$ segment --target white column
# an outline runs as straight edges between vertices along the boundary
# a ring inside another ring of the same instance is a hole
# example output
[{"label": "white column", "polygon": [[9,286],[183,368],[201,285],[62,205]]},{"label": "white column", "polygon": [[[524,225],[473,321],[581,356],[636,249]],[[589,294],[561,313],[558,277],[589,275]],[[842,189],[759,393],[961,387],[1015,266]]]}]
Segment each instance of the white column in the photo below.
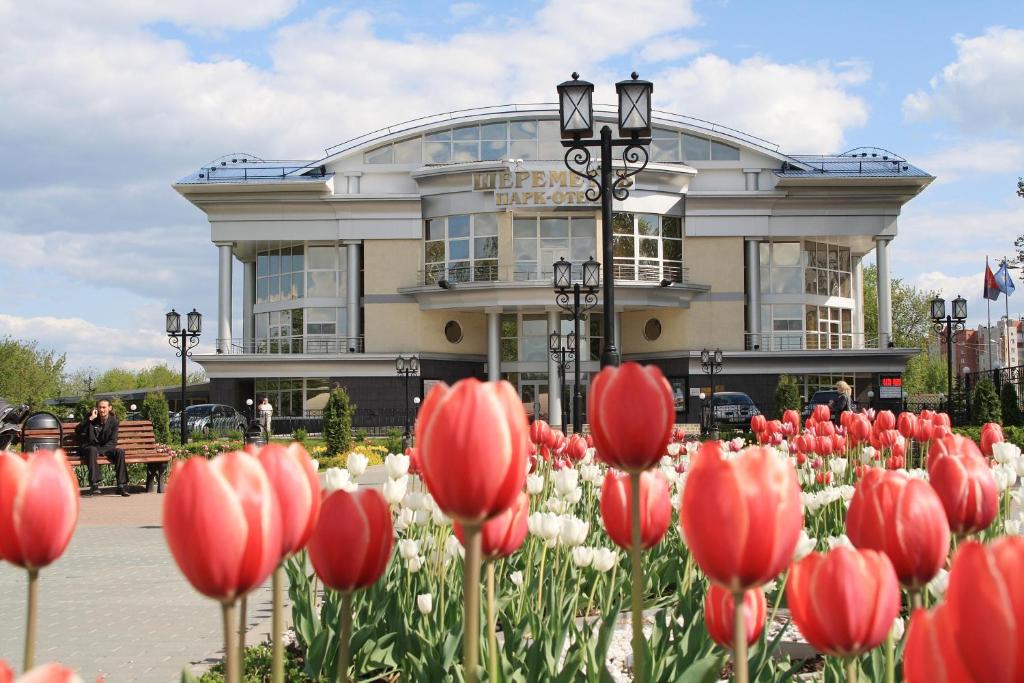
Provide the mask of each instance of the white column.
[{"label": "white column", "polygon": [[361,332],[360,302],[361,298],[360,283],[360,258],[362,246],[362,242],[346,242],[347,304],[347,335],[350,339],[348,348],[353,348],[357,351],[362,350],[359,345],[359,339]]},{"label": "white column", "polygon": [[768,350],[769,344],[762,344],[761,333],[761,307],[760,298],[761,294],[760,267],[760,241],[751,239],[745,241],[746,257],[746,325],[749,343],[745,343],[745,347],[753,350],[755,346],[764,350]]},{"label": "white column", "polygon": [[232,302],[232,244],[218,244],[219,254],[219,286],[218,309],[218,325],[217,348],[218,352],[225,352],[229,347],[231,342]]},{"label": "white column", "polygon": [[[549,351],[548,356],[548,382],[549,386],[548,397],[548,420],[550,425],[565,429],[562,423],[561,388],[558,371],[558,364]],[[555,331],[560,331],[560,313],[556,311],[549,311],[547,315],[547,324],[548,335]],[[547,339],[544,344],[547,346]]]},{"label": "white column", "polygon": [[253,310],[255,302],[256,288],[256,261],[245,261],[243,265],[243,309],[242,313],[243,329],[243,345],[247,352],[253,349],[254,334],[254,315]]},{"label": "white column", "polygon": [[851,256],[854,260],[852,277],[853,299],[854,297],[855,309],[853,315],[853,326],[856,337],[854,341],[854,346],[861,348],[866,347],[864,336],[864,322],[863,265],[861,257]]},{"label": "white column", "polygon": [[888,244],[892,237],[876,237],[876,255],[878,282],[877,288],[878,308],[878,344],[880,349],[887,348],[892,336],[891,282],[889,265]]},{"label": "white column", "polygon": [[496,310],[489,310],[486,312],[487,318],[487,351],[488,377],[489,381],[497,381],[501,379],[500,362],[500,311]]}]

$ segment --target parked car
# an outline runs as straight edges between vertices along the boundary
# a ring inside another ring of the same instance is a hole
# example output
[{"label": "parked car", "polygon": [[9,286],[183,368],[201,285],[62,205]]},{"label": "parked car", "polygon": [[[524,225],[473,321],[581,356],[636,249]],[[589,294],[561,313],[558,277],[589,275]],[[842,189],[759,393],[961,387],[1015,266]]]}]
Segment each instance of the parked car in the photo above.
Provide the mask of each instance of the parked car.
[{"label": "parked car", "polygon": [[[801,415],[804,420],[810,417],[811,413],[816,405],[825,405],[829,406],[831,411],[832,406],[838,398],[839,392],[835,390],[819,390],[814,393],[810,399],[804,406],[801,411]],[[857,402],[851,402],[851,408],[855,413],[859,410]]]},{"label": "parked car", "polygon": [[761,413],[753,401],[745,392],[721,392],[715,394],[713,398],[713,407],[716,423],[722,425],[749,426],[750,418]]},{"label": "parked car", "polygon": [[[248,421],[244,415],[230,406],[221,404],[200,404],[187,407],[184,412],[186,416],[186,423],[190,432],[194,433],[199,432],[207,436],[222,436],[233,431],[244,432],[247,426]],[[171,418],[170,425],[172,433],[180,430],[181,414],[177,413]]]}]

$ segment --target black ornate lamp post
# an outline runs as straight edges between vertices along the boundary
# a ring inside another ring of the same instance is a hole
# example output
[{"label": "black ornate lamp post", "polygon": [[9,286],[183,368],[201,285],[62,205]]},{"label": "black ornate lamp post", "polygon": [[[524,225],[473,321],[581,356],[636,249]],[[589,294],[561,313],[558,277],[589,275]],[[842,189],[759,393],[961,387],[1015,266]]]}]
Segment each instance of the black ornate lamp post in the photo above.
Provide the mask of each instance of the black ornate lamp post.
[{"label": "black ornate lamp post", "polygon": [[[576,336],[574,332],[565,336],[566,342],[563,346],[561,331],[555,330],[549,336],[549,349],[552,358],[556,363],[558,367],[560,386],[564,386],[566,371],[569,363],[576,361]],[[566,403],[562,403],[561,423],[564,430],[568,424]],[[574,428],[579,422],[574,418],[573,422]]]},{"label": "black ornate lamp post", "polygon": [[[604,344],[601,356],[601,366],[619,365],[620,359],[615,343],[612,199],[623,201],[628,197],[631,178],[645,168],[649,159],[647,147],[651,142],[651,99],[653,83],[639,79],[635,71],[630,79],[616,83],[618,98],[618,126],[620,138],[613,139],[611,126],[602,126],[599,139],[592,139],[594,125],[593,108],[593,84],[579,79],[578,73],[573,72],[572,79],[557,86],[562,144],[566,147],[565,164],[570,171],[591,184],[586,191],[587,200],[594,201],[601,200],[602,214],[602,239],[604,258],[603,308],[604,312]],[[623,147],[622,168],[613,171],[612,154],[614,147]],[[591,146],[601,149],[599,164],[592,164]]]},{"label": "black ornate lamp post", "polygon": [[[576,342],[580,341],[580,318],[582,313],[594,307],[597,303],[597,292],[600,285],[600,264],[592,257],[582,264],[582,282],[573,282],[572,271],[572,264],[563,258],[553,265],[554,279],[554,289],[558,306],[570,314],[574,324],[573,336],[576,347],[574,369],[573,424],[574,433],[582,430],[582,399],[580,371],[580,345]],[[605,325],[606,334],[608,329],[606,312]],[[604,349],[608,349],[608,341],[606,337]]]},{"label": "black ornate lamp post", "polygon": [[415,356],[409,356],[407,357],[399,355],[396,359],[396,370],[399,375],[404,375],[405,379],[404,405],[405,409],[405,428],[403,436],[403,451],[409,447],[411,442],[409,398],[409,381],[411,376],[419,373],[419,359]]},{"label": "black ornate lamp post", "polygon": [[701,363],[704,373],[710,375],[711,387],[709,402],[711,407],[708,428],[712,434],[712,438],[718,438],[718,431],[714,405],[715,385],[714,376],[722,371],[723,361],[723,352],[719,347],[712,351],[705,348],[700,353]]},{"label": "black ornate lamp post", "polygon": [[181,328],[181,316],[173,309],[166,314],[166,328],[169,344],[178,351],[176,355],[181,358],[181,405],[180,420],[181,444],[185,445],[188,441],[188,429],[186,411],[187,358],[191,355],[191,349],[198,345],[202,327],[202,315],[194,309],[187,314],[186,328]]},{"label": "black ornate lamp post", "polygon": [[967,302],[961,295],[953,300],[951,314],[946,313],[945,300],[938,296],[931,301],[930,308],[932,322],[939,339],[945,341],[947,354],[947,388],[946,411],[952,413],[951,406],[953,394],[953,346],[955,338],[957,332],[965,329],[965,321],[967,317]]}]

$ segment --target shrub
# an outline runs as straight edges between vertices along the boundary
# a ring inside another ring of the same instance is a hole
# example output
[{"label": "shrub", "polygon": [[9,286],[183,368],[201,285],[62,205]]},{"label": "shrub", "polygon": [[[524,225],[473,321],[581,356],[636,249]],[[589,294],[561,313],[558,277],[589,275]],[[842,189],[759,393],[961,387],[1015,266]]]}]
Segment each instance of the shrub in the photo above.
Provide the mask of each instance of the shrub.
[{"label": "shrub", "polygon": [[387,430],[386,436],[381,445],[386,449],[386,453],[403,453],[403,430],[396,428],[392,428]]},{"label": "shrub", "polygon": [[167,443],[170,438],[169,417],[167,400],[163,394],[159,392],[153,392],[146,395],[142,405],[141,412],[142,417],[152,423],[155,437],[158,443]]},{"label": "shrub", "polygon": [[799,388],[795,379],[787,375],[780,375],[774,395],[775,413],[775,418],[781,418],[784,411],[791,409],[799,411],[801,407],[800,402],[800,395]]},{"label": "shrub", "polygon": [[999,398],[994,385],[990,379],[986,377],[979,381],[975,387],[971,398],[972,412],[972,422],[979,425],[989,422],[1001,422],[1001,407]]},{"label": "shrub", "polygon": [[308,433],[306,429],[301,427],[299,427],[292,431],[292,436],[293,440],[301,444],[305,447],[306,441],[308,437]]},{"label": "shrub", "polygon": [[1002,386],[1001,395],[1001,407],[1002,419],[1004,426],[1024,426],[1024,415],[1021,410],[1019,397],[1015,385],[1005,381]]},{"label": "shrub", "polygon": [[329,456],[348,452],[352,446],[352,417],[355,407],[351,402],[347,391],[342,387],[336,387],[332,392],[323,411],[324,431],[324,438]]},{"label": "shrub", "polygon": [[346,468],[349,454],[354,452],[363,454],[367,457],[369,466],[380,465],[384,463],[384,458],[388,452],[383,445],[363,444],[358,444],[349,450],[343,453],[335,455],[324,455],[318,459],[319,468],[320,472],[333,467]]},{"label": "shrub", "polygon": [[363,442],[367,441],[369,435],[367,430],[362,428],[354,430],[354,442]]},{"label": "shrub", "polygon": [[127,417],[128,411],[126,406],[121,397],[115,397],[110,400],[111,410],[119,421],[124,421]]}]

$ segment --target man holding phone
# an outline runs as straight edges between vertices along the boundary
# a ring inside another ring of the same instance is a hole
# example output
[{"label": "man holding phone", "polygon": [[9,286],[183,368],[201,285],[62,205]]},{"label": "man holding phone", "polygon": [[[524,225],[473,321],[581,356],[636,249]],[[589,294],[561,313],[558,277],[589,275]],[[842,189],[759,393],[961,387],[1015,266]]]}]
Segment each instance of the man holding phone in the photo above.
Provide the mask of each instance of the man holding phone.
[{"label": "man holding phone", "polygon": [[112,414],[110,400],[100,399],[88,418],[78,425],[76,429],[80,445],[80,457],[87,467],[90,486],[89,494],[100,495],[99,483],[101,479],[97,458],[101,455],[114,465],[116,471],[117,493],[124,497],[131,495],[127,492],[128,476],[124,450],[117,447],[119,423],[116,415]]}]

